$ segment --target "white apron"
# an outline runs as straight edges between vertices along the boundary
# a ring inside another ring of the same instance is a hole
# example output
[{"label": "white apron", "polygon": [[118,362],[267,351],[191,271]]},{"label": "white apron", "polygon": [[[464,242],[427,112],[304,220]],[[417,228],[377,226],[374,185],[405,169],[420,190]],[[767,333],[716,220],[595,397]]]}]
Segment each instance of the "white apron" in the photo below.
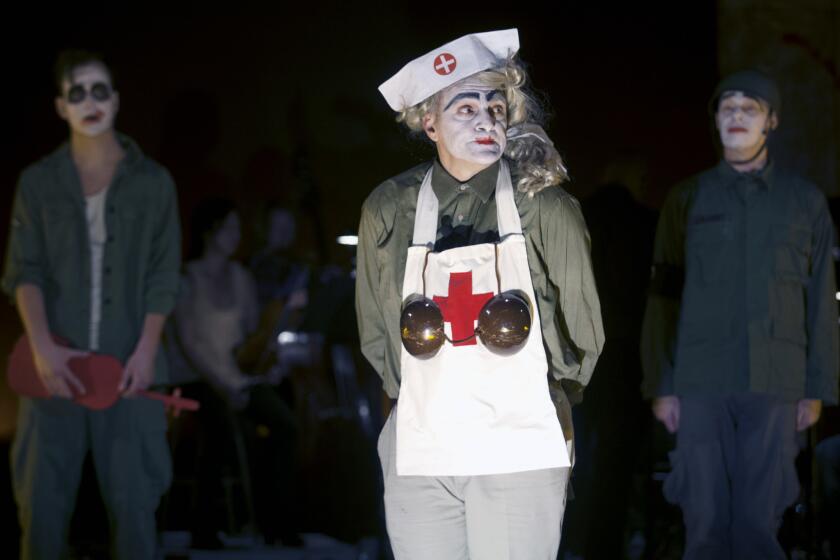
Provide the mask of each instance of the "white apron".
[{"label": "white apron", "polygon": [[[492,353],[476,338],[461,344],[445,343],[433,358],[416,359],[401,348],[401,385],[397,407],[396,468],[397,475],[460,476],[508,473],[569,466],[566,444],[549,392],[547,379],[548,367],[543,345],[539,317],[528,265],[526,248],[507,164],[501,160],[495,195],[500,241],[498,251],[501,291],[517,289],[526,293],[531,300],[532,328],[525,346],[512,356],[502,357]],[[443,310],[447,335],[454,341],[472,334],[483,302],[499,291],[496,270],[496,244],[482,244],[429,253],[425,271],[425,296],[436,300]],[[423,180],[418,198],[413,244],[408,251],[402,298],[423,293],[423,271],[427,253],[437,238],[438,202],[431,187],[431,168]]]}]

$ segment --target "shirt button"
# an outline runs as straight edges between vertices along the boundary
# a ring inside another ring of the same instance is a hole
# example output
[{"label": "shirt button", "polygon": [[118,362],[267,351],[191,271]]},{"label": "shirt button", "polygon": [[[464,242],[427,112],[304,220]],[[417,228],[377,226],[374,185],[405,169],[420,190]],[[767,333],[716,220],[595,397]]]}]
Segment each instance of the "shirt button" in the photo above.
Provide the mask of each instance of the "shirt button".
[{"label": "shirt button", "polygon": [[104,297],[104,304],[106,305],[110,305],[111,303],[111,299],[110,297],[106,297],[105,299]]},{"label": "shirt button", "polygon": [[107,242],[109,243],[113,243],[114,241],[114,235],[108,235],[107,238]]},{"label": "shirt button", "polygon": [[104,270],[105,275],[110,275],[111,273],[111,268],[110,266],[106,266]]},{"label": "shirt button", "polygon": [[463,191],[467,190],[469,187],[469,185],[465,184],[464,184],[460,186],[460,190]]},{"label": "shirt button", "polygon": [[463,221],[464,218],[463,214],[459,214],[457,218],[458,218],[459,221]]},{"label": "shirt button", "polygon": [[108,212],[112,214],[115,212],[115,207],[112,205],[111,204],[108,208]]}]

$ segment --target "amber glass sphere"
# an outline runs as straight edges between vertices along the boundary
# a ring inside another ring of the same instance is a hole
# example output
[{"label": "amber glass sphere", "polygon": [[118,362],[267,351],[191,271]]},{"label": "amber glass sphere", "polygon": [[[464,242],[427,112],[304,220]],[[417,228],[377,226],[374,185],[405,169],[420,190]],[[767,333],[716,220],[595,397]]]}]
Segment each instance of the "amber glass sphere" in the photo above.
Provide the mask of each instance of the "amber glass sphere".
[{"label": "amber glass sphere", "polygon": [[411,299],[404,304],[400,320],[400,328],[402,343],[409,354],[418,358],[428,358],[434,356],[443,344],[445,340],[444,323],[443,316],[439,306],[430,299],[420,296]]},{"label": "amber glass sphere", "polygon": [[529,336],[532,324],[532,316],[529,298],[523,292],[510,290],[497,294],[484,305],[479,315],[477,333],[483,344],[494,353],[506,356],[514,354],[523,347]]}]

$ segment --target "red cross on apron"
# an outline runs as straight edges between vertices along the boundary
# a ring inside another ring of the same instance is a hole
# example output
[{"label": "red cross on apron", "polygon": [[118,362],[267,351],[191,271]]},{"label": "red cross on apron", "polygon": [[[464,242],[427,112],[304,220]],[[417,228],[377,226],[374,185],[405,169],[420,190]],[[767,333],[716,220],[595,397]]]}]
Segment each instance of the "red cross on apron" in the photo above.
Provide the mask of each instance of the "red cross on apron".
[{"label": "red cross on apron", "polygon": [[435,242],[439,219],[438,202],[432,187],[432,167],[427,172],[419,191],[412,243],[407,252],[402,294],[404,299],[420,293],[441,294],[433,298],[442,311],[447,329],[455,340],[470,339],[454,346],[446,342],[435,356],[421,359],[403,350],[400,357],[401,384],[396,412],[396,471],[398,476],[467,476],[507,473],[570,466],[562,430],[549,394],[547,374],[549,370],[544,348],[538,306],[533,307],[533,329],[524,347],[513,356],[499,357],[473,338],[475,322],[485,302],[498,290],[519,289],[536,301],[524,237],[507,164],[503,159],[499,164],[495,195],[498,229],[502,241],[454,248],[439,252],[429,251]]},{"label": "red cross on apron", "polygon": [[449,297],[434,296],[433,300],[441,309],[445,322],[451,323],[452,337],[455,346],[464,346],[477,344],[474,334],[475,322],[482,307],[494,295],[492,292],[476,294],[472,293],[473,288],[472,271],[467,272],[451,273],[449,281]]}]

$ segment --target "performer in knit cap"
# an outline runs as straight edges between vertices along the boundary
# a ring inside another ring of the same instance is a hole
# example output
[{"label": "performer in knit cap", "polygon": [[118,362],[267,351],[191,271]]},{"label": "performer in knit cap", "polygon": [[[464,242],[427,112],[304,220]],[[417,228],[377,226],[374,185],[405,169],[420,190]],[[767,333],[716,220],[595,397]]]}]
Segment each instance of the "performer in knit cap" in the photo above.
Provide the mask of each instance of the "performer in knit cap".
[{"label": "performer in knit cap", "polygon": [[655,243],[652,282],[643,328],[642,351],[646,395],[653,398],[654,415],[678,438],[670,475],[663,487],[666,498],[681,507],[686,528],[685,559],[786,559],[786,555],[776,538],[784,510],[799,496],[799,486],[794,462],[797,452],[796,430],[805,430],[819,419],[822,403],[838,403],[838,337],[832,255],[834,231],[825,195],[808,181],[778,168],[770,157],[767,140],[779,124],[781,100],[777,84],[764,74],[750,69],[728,76],[717,87],[710,102],[723,151],[719,164],[672,189],[661,212]]},{"label": "performer in knit cap", "polygon": [[571,438],[570,400],[578,399],[592,372],[604,341],[599,302],[591,269],[588,234],[577,201],[559,186],[568,176],[560,157],[540,125],[542,112],[526,87],[527,75],[515,56],[519,46],[518,31],[514,29],[463,36],[409,63],[379,88],[401,123],[435,143],[437,158],[381,183],[364,203],[360,225],[357,270],[357,307],[362,351],[383,379],[386,393],[397,401],[380,436],[379,450],[384,476],[387,527],[396,559],[520,558],[554,560],[558,551],[570,464]]}]

